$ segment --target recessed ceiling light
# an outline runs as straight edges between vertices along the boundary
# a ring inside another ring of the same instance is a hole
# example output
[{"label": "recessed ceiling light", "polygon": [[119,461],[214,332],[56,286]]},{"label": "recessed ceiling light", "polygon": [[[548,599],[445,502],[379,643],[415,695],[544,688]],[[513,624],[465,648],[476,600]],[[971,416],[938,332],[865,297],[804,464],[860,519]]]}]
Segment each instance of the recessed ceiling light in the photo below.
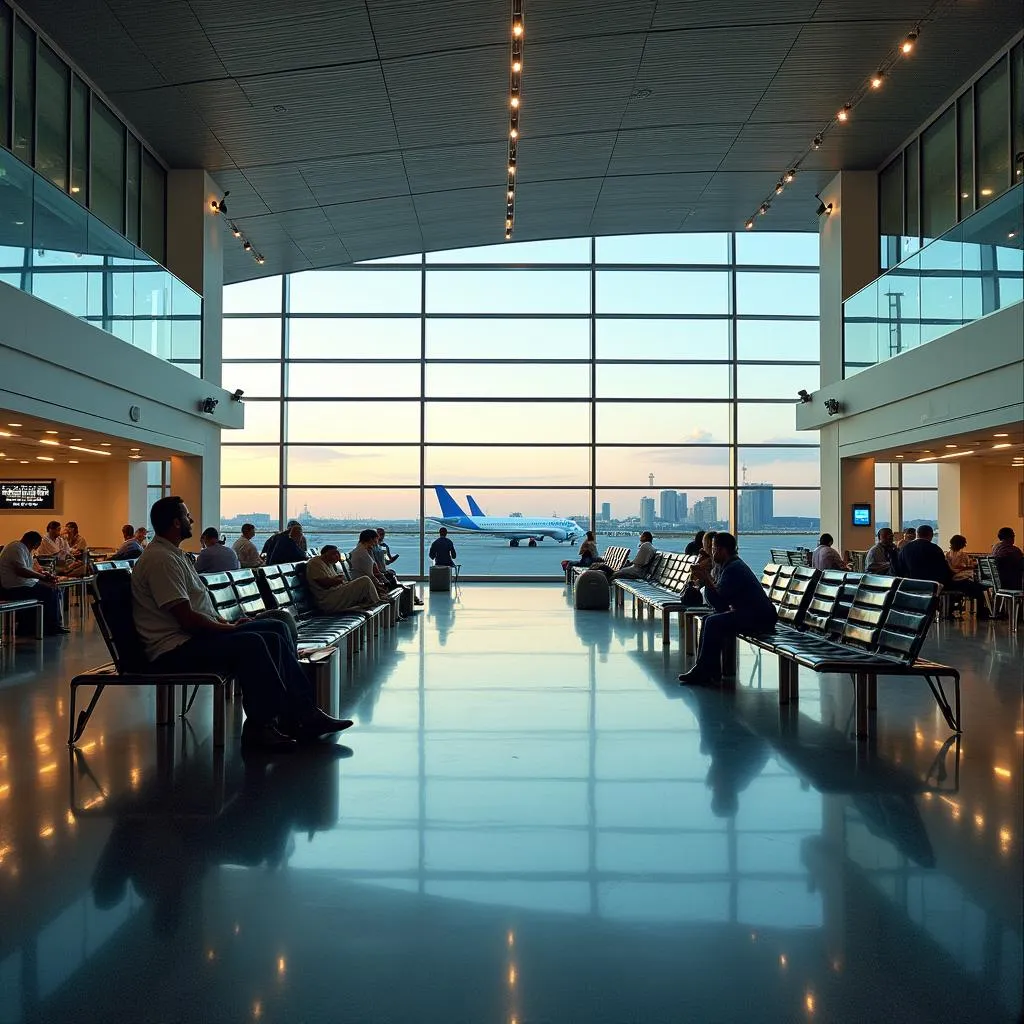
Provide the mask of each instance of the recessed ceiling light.
[{"label": "recessed ceiling light", "polygon": [[39,443],[44,445],[55,446],[60,446],[60,442],[55,440],[49,439],[40,439]]},{"label": "recessed ceiling light", "polygon": [[1002,442],[1004,443],[999,443],[992,446],[992,450],[1003,449],[1012,447],[1012,444],[1008,442]]},{"label": "recessed ceiling light", "polygon": [[983,196],[991,196],[993,193],[993,189],[989,188],[982,188],[979,193]]},{"label": "recessed ceiling light", "polygon": [[83,438],[79,437],[73,437],[68,439],[71,441],[74,442],[79,442],[83,440]]},{"label": "recessed ceiling light", "polygon": [[19,460],[20,464],[29,464],[29,460]]},{"label": "recessed ceiling light", "polygon": [[894,457],[899,460],[899,459],[903,459],[906,458],[902,455],[898,455]]},{"label": "recessed ceiling light", "polygon": [[998,438],[1004,438],[1009,436],[1009,434],[1007,433],[997,433],[993,435],[993,437]]},{"label": "recessed ceiling light", "polygon": [[130,448],[131,453],[132,452],[141,452],[141,449],[137,447]]},{"label": "recessed ceiling light", "polygon": [[101,442],[100,445],[102,447],[108,447],[112,446],[112,442]]},{"label": "recessed ceiling light", "polygon": [[55,430],[46,430],[45,433],[53,435],[55,435],[59,433],[59,431]]},{"label": "recessed ceiling light", "polygon": [[951,449],[959,447],[955,444],[947,444],[945,446],[947,449]]},{"label": "recessed ceiling light", "polygon": [[78,464],[79,460],[75,459],[71,459],[73,460],[68,460],[70,465],[71,464]]},{"label": "recessed ceiling light", "polygon": [[20,427],[23,425],[20,423],[14,423],[12,422],[7,424],[8,426],[13,427]]},{"label": "recessed ceiling light", "polygon": [[37,456],[36,459],[40,461],[50,461],[50,462],[54,461],[54,457],[44,456]]}]

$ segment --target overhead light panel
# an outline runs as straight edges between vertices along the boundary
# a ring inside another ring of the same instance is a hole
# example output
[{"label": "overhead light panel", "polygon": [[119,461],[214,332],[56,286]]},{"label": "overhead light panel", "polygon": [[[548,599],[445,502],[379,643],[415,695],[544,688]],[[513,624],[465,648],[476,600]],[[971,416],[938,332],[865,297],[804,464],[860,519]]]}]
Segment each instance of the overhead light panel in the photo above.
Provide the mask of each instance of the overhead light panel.
[{"label": "overhead light panel", "polygon": [[81,452],[106,456],[110,456],[112,452],[101,449],[96,449],[74,445],[68,445],[69,449]]}]

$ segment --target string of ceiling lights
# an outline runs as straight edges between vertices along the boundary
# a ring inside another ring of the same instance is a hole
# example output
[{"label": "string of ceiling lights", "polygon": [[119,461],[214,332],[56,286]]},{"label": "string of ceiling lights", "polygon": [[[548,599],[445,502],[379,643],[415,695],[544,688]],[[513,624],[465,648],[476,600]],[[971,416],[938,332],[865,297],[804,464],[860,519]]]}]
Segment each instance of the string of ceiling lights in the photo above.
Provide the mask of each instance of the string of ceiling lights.
[{"label": "string of ceiling lights", "polygon": [[520,133],[521,91],[523,62],[524,26],[522,6],[522,0],[512,0],[510,59],[508,162],[505,228],[505,241],[511,240],[514,226],[517,160],[517,145]]},{"label": "string of ceiling lights", "polygon": [[[935,0],[931,7],[898,44],[885,54],[873,73],[861,83],[849,99],[814,136],[809,146],[788,164],[788,169],[781,175],[773,190],[762,202],[755,213],[747,219],[744,226],[748,231],[754,228],[758,217],[767,215],[774,199],[782,194],[787,186],[793,182],[809,155],[821,149],[829,133],[847,123],[856,107],[869,96],[880,91],[895,66],[914,52],[923,27],[938,20],[946,10],[955,6],[958,0]],[[831,204],[826,205],[819,202],[818,215],[831,212]]]},{"label": "string of ceiling lights", "polygon": [[244,251],[252,255],[256,263],[262,266],[265,262],[265,257],[254,249],[251,243],[238,226],[236,222],[227,219],[228,209],[226,200],[231,190],[224,192],[220,200],[214,199],[210,201],[210,209],[213,214],[223,216],[233,236],[240,241]]}]

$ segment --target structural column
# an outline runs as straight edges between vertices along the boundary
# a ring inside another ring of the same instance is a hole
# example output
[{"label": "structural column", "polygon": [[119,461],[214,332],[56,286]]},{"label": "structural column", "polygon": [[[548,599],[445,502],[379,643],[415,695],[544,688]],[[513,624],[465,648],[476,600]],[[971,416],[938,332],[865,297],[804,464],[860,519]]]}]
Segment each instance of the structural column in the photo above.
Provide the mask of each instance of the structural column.
[{"label": "structural column", "polygon": [[[819,216],[820,254],[820,385],[827,398],[827,386],[843,379],[843,301],[878,276],[879,250],[877,183],[876,172],[843,171],[834,178],[820,195],[821,201],[830,211]],[[870,469],[870,490],[865,485],[864,467],[851,468],[845,489],[840,455],[842,412],[820,430],[821,460],[821,528],[837,537],[837,546],[861,548],[864,530],[854,533],[849,514],[849,505],[856,501],[872,501],[874,492],[873,463]]]}]

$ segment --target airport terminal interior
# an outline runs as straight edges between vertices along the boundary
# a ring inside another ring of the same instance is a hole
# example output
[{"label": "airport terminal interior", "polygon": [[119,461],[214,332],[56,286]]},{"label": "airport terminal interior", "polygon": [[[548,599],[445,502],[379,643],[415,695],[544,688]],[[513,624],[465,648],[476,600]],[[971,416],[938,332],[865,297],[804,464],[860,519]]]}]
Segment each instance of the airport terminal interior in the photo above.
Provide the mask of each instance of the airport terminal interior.
[{"label": "airport terminal interior", "polygon": [[[672,0],[411,2],[407,0],[0,0],[0,1024],[127,1021],[592,1024],[720,1022],[1018,1022],[1024,1019],[1024,580],[1024,11],[1019,0]],[[292,624],[276,670],[237,679],[217,663],[199,681],[150,669],[132,613],[167,544],[149,510],[172,495],[188,506],[194,535],[171,538],[194,557],[208,528],[211,573],[181,558],[203,601],[234,623],[271,609]],[[749,629],[703,674],[716,592],[694,539],[727,533],[780,615],[775,632]],[[352,727],[259,747],[250,695],[288,661],[323,710]],[[329,612],[306,560],[357,567],[366,529],[380,529],[378,601]],[[921,579],[879,537],[939,555],[940,576]],[[609,571],[574,569],[589,530]],[[456,550],[449,569],[433,544],[445,529]],[[658,556],[639,566],[647,530]]]}]

